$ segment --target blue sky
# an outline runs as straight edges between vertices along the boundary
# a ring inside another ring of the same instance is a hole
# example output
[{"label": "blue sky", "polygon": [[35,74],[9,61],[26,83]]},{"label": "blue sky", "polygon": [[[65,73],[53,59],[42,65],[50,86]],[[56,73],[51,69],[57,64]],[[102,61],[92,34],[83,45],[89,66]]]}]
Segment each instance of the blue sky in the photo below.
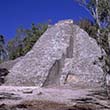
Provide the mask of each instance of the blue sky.
[{"label": "blue sky", "polygon": [[32,23],[42,23],[47,22],[50,18],[54,24],[56,22],[59,20],[66,19],[70,19],[77,20],[83,18],[87,18],[91,19],[91,16],[82,8],[78,6],[79,5],[75,3],[74,0],[0,0],[0,34],[4,35],[6,40],[7,38],[8,40],[13,37],[14,37],[15,33],[16,33],[16,29],[21,26],[26,27],[24,28],[28,28],[30,27]]}]

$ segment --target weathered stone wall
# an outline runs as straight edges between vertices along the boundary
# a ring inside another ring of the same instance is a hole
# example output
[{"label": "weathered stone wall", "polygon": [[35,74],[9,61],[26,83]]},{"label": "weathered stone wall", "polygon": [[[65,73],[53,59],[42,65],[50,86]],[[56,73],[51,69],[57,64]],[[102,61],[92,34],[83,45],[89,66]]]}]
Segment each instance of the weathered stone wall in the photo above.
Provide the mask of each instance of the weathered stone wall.
[{"label": "weathered stone wall", "polygon": [[[100,47],[99,47],[94,39],[88,36],[88,34],[83,30],[78,27],[79,26],[73,25],[73,40],[74,38],[73,43],[73,57],[66,60],[68,61],[65,61],[65,67],[62,69],[64,69],[63,71],[65,75],[66,70],[71,76],[72,74],[75,80],[75,78],[77,79],[72,82],[75,84],[79,84],[77,85],[83,84],[91,86],[93,86],[101,84],[101,83],[103,76],[103,72],[102,68],[97,65],[97,62],[95,65],[94,62],[98,61],[98,58],[101,57],[101,52]],[[69,63],[70,61],[70,65]]]},{"label": "weathered stone wall", "polygon": [[[98,65],[93,63],[100,57],[101,57],[101,51],[99,47],[94,39],[89,37],[87,33],[78,27],[78,26],[74,25],[72,20],[68,20],[64,21],[61,21],[56,24],[48,29],[41,37],[34,46],[30,52],[29,52],[17,63],[14,66],[10,71],[9,75],[7,77],[5,85],[27,86],[46,86],[54,84],[63,84],[68,82],[74,83],[72,84],[95,86],[100,85],[100,81],[102,80],[103,73],[102,69]],[[72,82],[66,79],[70,80],[70,76],[68,75],[73,75]]]}]

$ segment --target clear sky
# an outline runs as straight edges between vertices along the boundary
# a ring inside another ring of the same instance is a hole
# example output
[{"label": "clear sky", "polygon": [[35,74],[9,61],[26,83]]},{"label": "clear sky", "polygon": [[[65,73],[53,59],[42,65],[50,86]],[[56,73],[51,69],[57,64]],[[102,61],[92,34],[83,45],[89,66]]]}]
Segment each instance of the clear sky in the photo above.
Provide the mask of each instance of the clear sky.
[{"label": "clear sky", "polygon": [[77,5],[74,1],[75,0],[0,0],[0,34],[4,35],[6,39],[9,39],[15,36],[16,30],[19,26],[24,26],[22,27],[28,28],[30,27],[32,23],[36,23],[34,24],[41,22],[39,23],[47,22],[49,18],[50,19],[51,19],[53,23],[57,22],[59,20],[66,19],[70,19],[77,20],[83,18],[90,18],[91,20],[91,16],[82,8]]}]

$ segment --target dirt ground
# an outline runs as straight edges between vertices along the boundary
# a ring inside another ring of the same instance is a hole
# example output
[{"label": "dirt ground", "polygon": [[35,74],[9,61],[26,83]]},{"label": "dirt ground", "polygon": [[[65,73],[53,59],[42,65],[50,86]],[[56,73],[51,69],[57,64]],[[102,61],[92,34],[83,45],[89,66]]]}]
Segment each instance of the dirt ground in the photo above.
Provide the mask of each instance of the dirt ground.
[{"label": "dirt ground", "polygon": [[98,96],[96,97],[103,98],[100,100],[95,97],[94,98],[92,94],[93,89],[79,88],[75,89],[77,88],[69,89],[71,88],[66,88],[60,87],[62,88],[57,87],[49,88],[51,87],[46,88],[28,87],[20,87],[4,86],[0,86],[0,110],[103,110],[102,108],[106,107],[105,108],[107,109],[103,109],[106,110],[110,110],[110,108],[107,104],[104,97],[101,96],[99,97],[97,92],[97,94],[94,95]]}]

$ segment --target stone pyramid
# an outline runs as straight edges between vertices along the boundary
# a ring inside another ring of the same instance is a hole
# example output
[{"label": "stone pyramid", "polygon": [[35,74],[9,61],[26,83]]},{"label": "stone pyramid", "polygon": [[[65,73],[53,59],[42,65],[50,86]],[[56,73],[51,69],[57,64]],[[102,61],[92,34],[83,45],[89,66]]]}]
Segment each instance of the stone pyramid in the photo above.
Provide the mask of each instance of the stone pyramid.
[{"label": "stone pyramid", "polygon": [[89,86],[99,86],[101,83],[103,75],[103,71],[101,67],[96,63],[93,62],[98,62],[98,58],[102,56],[100,47],[96,43],[95,39],[91,38],[85,31],[78,26],[74,24],[72,20],[63,20],[65,21],[60,21],[54,25],[48,28],[47,30],[40,38],[33,47],[32,50],[27,53],[21,60],[16,63],[10,71],[9,75],[6,78],[6,80],[5,85],[20,86],[39,86],[37,87],[52,85],[52,84],[57,85],[62,85],[67,83],[76,84],[81,84]]}]

